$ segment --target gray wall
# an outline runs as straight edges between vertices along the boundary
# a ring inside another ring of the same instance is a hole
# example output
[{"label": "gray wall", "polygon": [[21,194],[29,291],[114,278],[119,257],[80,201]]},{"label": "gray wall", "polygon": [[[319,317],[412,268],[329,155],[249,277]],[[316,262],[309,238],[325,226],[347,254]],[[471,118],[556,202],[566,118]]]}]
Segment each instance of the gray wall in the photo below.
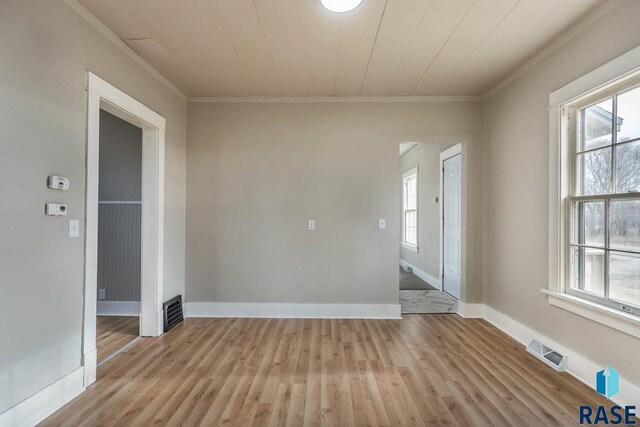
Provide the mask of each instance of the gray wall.
[{"label": "gray wall", "polygon": [[488,305],[594,361],[602,365],[612,364],[630,381],[640,385],[640,340],[564,310],[549,305],[539,289],[547,287],[548,267],[549,128],[547,107],[549,93],[559,88],[640,44],[640,34],[637,21],[640,14],[640,1],[630,0],[613,10],[548,56],[523,75],[486,101],[486,254],[485,301]]},{"label": "gray wall", "polygon": [[[476,209],[483,193],[482,164],[483,106],[476,102],[438,103],[192,103],[188,104],[187,249],[186,301],[201,301],[343,303],[398,303],[399,205],[400,201],[398,143],[408,141],[464,141],[469,165],[468,181],[472,186],[470,206]],[[466,231],[471,255],[467,261],[468,291],[465,300],[479,300],[482,295],[482,256],[482,213],[479,209],[473,211],[471,223]],[[316,231],[307,231],[307,221],[310,217],[316,220]],[[378,230],[378,218],[387,218],[387,230]]]},{"label": "gray wall", "polygon": [[[434,197],[439,199],[440,183],[440,153],[453,145],[444,143],[420,143],[400,158],[400,181],[401,191],[403,185],[402,174],[418,166],[418,239],[419,249],[417,253],[400,246],[400,259],[405,261],[439,280],[440,270],[440,250],[439,243],[440,237],[439,218],[440,203],[433,203]],[[402,201],[401,199],[400,208],[402,214]],[[399,223],[402,224],[402,216]]]},{"label": "gray wall", "polygon": [[105,294],[103,301],[140,301],[141,285],[141,205],[123,204],[118,205],[110,204],[101,204],[99,208],[98,235],[98,256],[97,283],[98,289],[105,289]]},{"label": "gray wall", "polygon": [[[184,274],[185,102],[164,86],[108,40],[61,0],[2,0],[0,5],[0,127],[2,134],[0,145],[0,196],[4,203],[0,213],[3,225],[0,229],[0,310],[3,316],[0,325],[0,355],[0,413],[80,367],[83,302],[83,249],[84,229],[80,238],[68,238],[68,220],[76,217],[84,223],[86,105],[86,69],[90,70],[167,118],[166,150],[165,247],[164,296],[169,298],[183,291]],[[46,178],[50,173],[70,177],[71,188],[64,193],[46,189]],[[54,218],[43,215],[44,205],[47,201],[68,203],[69,217]]]},{"label": "gray wall", "polygon": [[[105,289],[105,301],[140,301],[141,257],[141,205],[129,204],[99,204],[98,241],[98,289]],[[113,202],[132,201],[141,201],[142,165],[142,130],[107,112],[100,110],[99,200]]]},{"label": "gray wall", "polygon": [[99,201],[141,201],[142,168],[142,129],[135,126],[101,109],[100,114],[100,139],[99,162]]}]

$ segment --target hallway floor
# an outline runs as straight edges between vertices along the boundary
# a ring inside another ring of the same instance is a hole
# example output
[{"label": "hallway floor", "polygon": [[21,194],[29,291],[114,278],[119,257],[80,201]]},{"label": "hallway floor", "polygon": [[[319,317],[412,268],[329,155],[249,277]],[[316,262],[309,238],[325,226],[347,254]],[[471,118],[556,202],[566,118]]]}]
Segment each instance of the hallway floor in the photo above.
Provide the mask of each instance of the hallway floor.
[{"label": "hallway floor", "polygon": [[139,336],[139,317],[135,316],[97,316],[96,342],[97,350],[97,357],[98,363],[110,356],[135,339]]}]

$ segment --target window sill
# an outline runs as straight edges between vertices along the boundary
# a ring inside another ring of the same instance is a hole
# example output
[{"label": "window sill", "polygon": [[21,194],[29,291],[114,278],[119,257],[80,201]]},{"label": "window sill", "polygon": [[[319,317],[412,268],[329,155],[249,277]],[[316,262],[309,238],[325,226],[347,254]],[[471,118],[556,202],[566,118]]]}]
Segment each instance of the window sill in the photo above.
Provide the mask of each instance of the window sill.
[{"label": "window sill", "polygon": [[401,246],[405,249],[415,253],[418,253],[418,247],[402,242],[401,241]]},{"label": "window sill", "polygon": [[553,305],[612,328],[640,339],[640,317],[622,312],[604,305],[582,299],[578,297],[564,293],[557,292],[547,289],[540,290],[547,295],[549,304]]}]

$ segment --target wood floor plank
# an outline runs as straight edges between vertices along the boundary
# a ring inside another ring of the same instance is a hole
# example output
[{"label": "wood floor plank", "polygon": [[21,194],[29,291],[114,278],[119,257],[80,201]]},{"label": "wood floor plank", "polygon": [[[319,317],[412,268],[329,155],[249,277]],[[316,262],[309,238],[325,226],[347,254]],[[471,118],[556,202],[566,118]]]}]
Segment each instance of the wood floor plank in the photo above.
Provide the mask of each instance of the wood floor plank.
[{"label": "wood floor plank", "polygon": [[158,338],[144,338],[100,366],[97,383],[43,422],[43,426],[125,425],[130,426],[167,425],[300,426],[493,425],[497,426],[577,424],[578,405],[612,405],[607,400],[569,374],[556,372],[526,352],[519,343],[483,320],[461,318],[455,314],[408,315],[402,320],[301,319],[220,319],[188,318],[183,324]]},{"label": "wood floor plank", "polygon": [[139,336],[139,317],[135,316],[97,316],[96,327],[96,337],[97,359],[99,362],[116,352]]}]

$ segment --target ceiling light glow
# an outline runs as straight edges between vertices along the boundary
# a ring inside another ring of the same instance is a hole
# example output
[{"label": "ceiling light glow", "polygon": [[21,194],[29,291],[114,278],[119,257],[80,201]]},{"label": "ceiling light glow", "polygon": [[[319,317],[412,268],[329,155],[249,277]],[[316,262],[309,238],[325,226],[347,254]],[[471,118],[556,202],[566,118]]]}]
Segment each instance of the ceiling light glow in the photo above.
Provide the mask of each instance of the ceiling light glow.
[{"label": "ceiling light glow", "polygon": [[330,11],[340,13],[348,12],[353,10],[361,4],[363,0],[319,0],[323,7]]}]

